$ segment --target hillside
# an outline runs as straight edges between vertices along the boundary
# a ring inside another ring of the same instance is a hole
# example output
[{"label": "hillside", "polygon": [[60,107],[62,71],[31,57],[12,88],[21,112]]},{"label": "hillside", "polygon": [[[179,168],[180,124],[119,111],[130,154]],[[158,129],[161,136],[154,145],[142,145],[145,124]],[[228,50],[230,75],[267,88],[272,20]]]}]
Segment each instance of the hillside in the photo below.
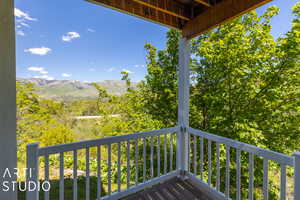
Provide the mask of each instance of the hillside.
[{"label": "hillside", "polygon": [[[32,83],[41,97],[49,99],[65,100],[80,99],[93,99],[97,97],[97,91],[92,84],[93,83],[89,83],[73,80],[50,80],[31,78],[26,79],[24,78],[18,78],[17,81],[28,83]],[[104,80],[106,81],[98,82],[99,86],[100,85],[105,89],[111,94],[120,96],[126,92],[126,85],[125,81],[111,80]],[[137,83],[133,83],[133,87],[137,85]]]}]

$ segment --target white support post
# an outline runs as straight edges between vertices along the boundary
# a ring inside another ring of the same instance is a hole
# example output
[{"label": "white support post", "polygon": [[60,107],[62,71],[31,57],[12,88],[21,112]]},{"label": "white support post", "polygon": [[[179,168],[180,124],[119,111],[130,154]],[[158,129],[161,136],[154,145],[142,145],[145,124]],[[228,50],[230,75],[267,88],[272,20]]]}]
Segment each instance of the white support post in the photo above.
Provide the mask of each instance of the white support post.
[{"label": "white support post", "polygon": [[188,171],[188,159],[189,155],[188,148],[189,141],[188,140],[188,134],[186,130],[189,126],[189,106],[190,84],[190,71],[189,67],[190,57],[190,46],[188,38],[181,38],[179,46],[179,73],[178,104],[178,125],[181,127],[179,132],[177,134],[177,139],[178,143],[177,148],[177,170]]},{"label": "white support post", "polygon": [[294,155],[295,160],[294,161],[294,200],[300,200],[300,152],[296,152]]},{"label": "white support post", "polygon": [[[37,200],[39,199],[39,195],[38,188],[34,188],[34,185],[38,186],[39,168],[38,169],[39,160],[38,153],[39,143],[35,143],[27,145],[26,160],[27,158],[27,166],[26,179],[27,185],[26,196],[26,200]],[[30,191],[29,188],[29,187],[31,187]]]},{"label": "white support post", "polygon": [[[15,57],[15,38],[14,15],[14,0],[1,0],[0,3],[0,69],[0,178],[0,184],[2,185],[5,180],[9,184],[10,188],[8,191],[0,190],[0,199],[11,200],[17,200],[17,192],[12,190],[13,181],[16,181],[17,177],[13,174],[17,165],[17,156],[16,149],[17,151],[16,138],[16,86]],[[12,176],[3,176],[8,169]]]}]

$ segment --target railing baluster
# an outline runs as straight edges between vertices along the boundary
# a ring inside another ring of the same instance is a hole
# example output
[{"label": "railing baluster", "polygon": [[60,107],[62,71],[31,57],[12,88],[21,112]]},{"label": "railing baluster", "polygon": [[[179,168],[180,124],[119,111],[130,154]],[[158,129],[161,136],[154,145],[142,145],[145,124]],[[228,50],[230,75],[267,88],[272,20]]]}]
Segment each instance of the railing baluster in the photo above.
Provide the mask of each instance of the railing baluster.
[{"label": "railing baluster", "polygon": [[118,184],[117,182],[118,186],[118,192],[122,191],[121,190],[121,145],[119,141],[118,146],[118,158],[117,163],[118,161],[118,167],[117,172],[118,170],[117,174],[118,172],[118,182],[117,180]]},{"label": "railing baluster", "polygon": [[263,179],[263,192],[264,200],[268,200],[268,192],[269,194],[268,189],[269,188],[268,185],[269,185],[268,178],[268,159],[264,158],[263,161],[263,172],[264,170]]},{"label": "railing baluster", "polygon": [[101,196],[101,191],[102,193],[101,188],[102,190],[101,183],[101,146],[97,146],[97,198],[100,198]]},{"label": "railing baluster", "polygon": [[167,172],[167,137],[165,133],[164,138],[164,174],[168,173]]},{"label": "railing baluster", "polygon": [[211,183],[211,166],[212,168],[211,161],[211,142],[212,141],[208,140],[208,184],[210,187]]},{"label": "railing baluster", "polygon": [[203,178],[203,170],[204,162],[203,164],[204,158],[204,139],[205,138],[201,137],[200,144],[200,176],[202,180]]},{"label": "railing baluster", "polygon": [[158,140],[157,153],[157,167],[158,165],[157,170],[157,175],[159,178],[160,174],[160,167],[161,169],[160,164],[160,136],[158,136]]},{"label": "railing baluster", "polygon": [[230,146],[226,145],[226,177],[225,190],[225,194],[227,198],[229,198],[230,192]]},{"label": "railing baluster", "polygon": [[188,172],[192,171],[191,170],[191,140],[190,142],[191,138],[191,134],[188,132],[186,132],[188,140],[188,149],[187,147],[188,154]]},{"label": "railing baluster", "polygon": [[146,138],[143,138],[143,182],[147,181],[146,180]]},{"label": "railing baluster", "polygon": [[108,194],[111,195],[111,144],[108,144]]},{"label": "railing baluster", "polygon": [[249,200],[253,200],[253,195],[254,179],[254,155],[253,153],[249,153],[249,193],[248,198]]},{"label": "railing baluster", "polygon": [[197,152],[197,139],[196,135],[193,135],[194,141],[194,145],[193,154],[194,158],[193,163],[194,170],[194,174],[197,175],[197,164],[196,160]]},{"label": "railing baluster", "polygon": [[[45,181],[48,182],[49,182],[49,157],[48,153],[45,157]],[[49,192],[48,190],[44,192],[44,198],[45,200],[49,200]]]},{"label": "railing baluster", "polygon": [[127,153],[127,182],[126,180],[127,190],[130,186],[130,141],[127,141],[127,151],[126,149]]},{"label": "railing baluster", "polygon": [[220,191],[220,145],[217,141],[216,146],[216,187],[217,191]]},{"label": "railing baluster", "polygon": [[241,155],[241,151],[240,149],[236,149],[236,169],[237,167],[236,176],[236,186],[237,184],[236,193],[236,199],[239,200],[241,199],[241,159],[240,161]]},{"label": "railing baluster", "polygon": [[285,200],[286,198],[286,165],[281,164],[281,174],[280,178],[281,176],[280,181],[280,200]]},{"label": "railing baluster", "polygon": [[293,176],[294,180],[294,200],[300,200],[300,152],[295,152],[294,155],[294,178]]},{"label": "railing baluster", "polygon": [[86,193],[85,191],[86,196],[86,200],[89,200],[90,198],[90,162],[89,164],[90,157],[90,153],[89,148],[86,148]]},{"label": "railing baluster", "polygon": [[136,139],[135,148],[135,184],[138,185],[138,152],[139,154],[138,147],[138,139]]},{"label": "railing baluster", "polygon": [[77,165],[78,161],[77,156],[77,150],[74,150],[73,153],[73,200],[77,200],[78,196],[77,187]]},{"label": "railing baluster", "polygon": [[154,175],[154,171],[153,162],[154,164],[153,157],[153,153],[154,149],[153,145],[154,147],[153,142],[153,136],[151,136],[150,139],[150,146],[151,150],[150,155],[150,175],[152,179]]},{"label": "railing baluster", "polygon": [[62,151],[60,154],[60,174],[59,189],[59,200],[64,200],[64,154]]},{"label": "railing baluster", "polygon": [[171,134],[170,137],[170,171],[174,170],[173,169],[173,134]]}]

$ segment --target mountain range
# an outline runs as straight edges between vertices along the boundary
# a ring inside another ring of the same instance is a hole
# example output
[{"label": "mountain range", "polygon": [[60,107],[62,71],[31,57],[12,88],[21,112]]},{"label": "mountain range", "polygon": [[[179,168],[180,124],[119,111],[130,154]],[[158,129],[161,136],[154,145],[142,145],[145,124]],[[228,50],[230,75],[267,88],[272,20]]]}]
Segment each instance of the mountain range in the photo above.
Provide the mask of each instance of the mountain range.
[{"label": "mountain range", "polygon": [[[18,81],[25,83],[32,83],[36,91],[42,98],[58,100],[64,100],[85,99],[93,99],[97,98],[98,94],[96,89],[92,83],[79,81],[75,80],[48,80],[36,78],[17,78]],[[127,89],[125,81],[113,80],[104,80],[106,81],[97,82],[102,88],[106,89],[109,94],[121,96],[125,93]],[[137,83],[132,83],[132,87],[137,87]]]}]

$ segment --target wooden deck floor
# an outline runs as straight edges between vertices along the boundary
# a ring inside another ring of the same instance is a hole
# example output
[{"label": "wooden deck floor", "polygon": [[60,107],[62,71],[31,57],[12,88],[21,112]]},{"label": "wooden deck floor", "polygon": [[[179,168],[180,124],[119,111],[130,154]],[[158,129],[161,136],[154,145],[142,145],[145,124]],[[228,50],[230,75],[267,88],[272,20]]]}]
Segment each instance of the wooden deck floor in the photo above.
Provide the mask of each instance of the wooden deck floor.
[{"label": "wooden deck floor", "polygon": [[173,178],[163,183],[156,185],[151,188],[144,190],[132,195],[122,198],[122,200],[213,200],[213,199],[209,197],[199,188],[195,186],[188,180],[183,180],[179,178]]}]

